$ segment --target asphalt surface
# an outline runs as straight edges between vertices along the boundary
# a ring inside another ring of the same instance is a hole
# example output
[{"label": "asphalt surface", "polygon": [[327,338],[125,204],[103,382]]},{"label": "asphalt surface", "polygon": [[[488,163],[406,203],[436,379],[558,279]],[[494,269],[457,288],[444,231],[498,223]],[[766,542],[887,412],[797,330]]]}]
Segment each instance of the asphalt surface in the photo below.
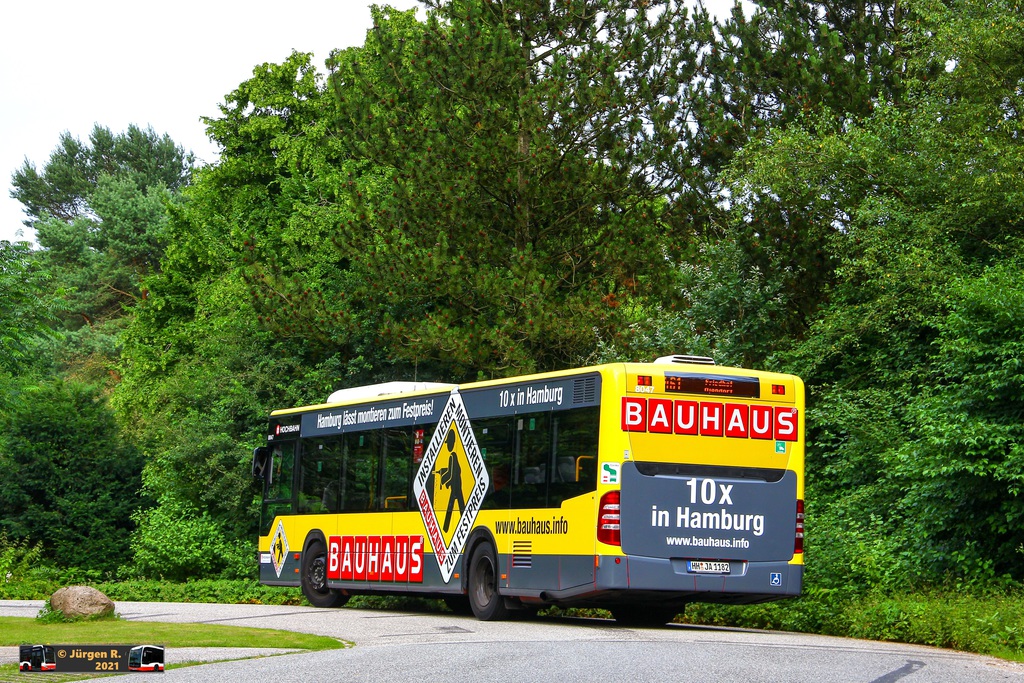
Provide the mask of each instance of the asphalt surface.
[{"label": "asphalt surface", "polygon": [[[285,606],[164,603],[117,603],[117,613],[129,620],[226,624],[297,631],[334,637],[355,644],[347,649],[277,656],[282,651],[247,648],[168,648],[167,663],[191,661],[213,662],[202,666],[178,668],[161,675],[161,680],[190,681],[336,681],[475,680],[547,683],[625,678],[631,681],[673,681],[823,683],[915,683],[969,681],[976,683],[1024,682],[1024,664],[934,648],[791,633],[675,625],[662,628],[632,629],[601,619],[537,619],[526,621],[489,622],[448,614]],[[0,601],[0,616],[34,616],[44,604],[40,601]],[[10,661],[7,651],[17,658],[17,648],[0,648],[0,661]],[[128,674],[127,682],[152,680],[152,674]]]}]

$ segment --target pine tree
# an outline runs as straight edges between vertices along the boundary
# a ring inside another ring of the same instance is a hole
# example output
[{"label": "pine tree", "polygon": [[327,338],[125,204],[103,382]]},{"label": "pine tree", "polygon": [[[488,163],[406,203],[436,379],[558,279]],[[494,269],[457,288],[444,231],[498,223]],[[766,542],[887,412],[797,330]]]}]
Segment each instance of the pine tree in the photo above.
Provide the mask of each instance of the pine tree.
[{"label": "pine tree", "polygon": [[443,361],[456,372],[474,369],[493,374],[560,367],[586,360],[599,337],[620,335],[635,298],[666,295],[661,276],[683,245],[664,239],[673,220],[666,197],[681,186],[678,121],[680,115],[679,84],[688,80],[696,62],[688,13],[682,3],[577,0],[563,3],[454,1],[430,2],[425,27],[415,28],[410,15],[375,9],[375,26],[363,48],[334,55],[332,84],[338,99],[339,125],[352,160],[376,167],[373,174],[351,173],[346,187],[355,215],[340,226],[340,253],[361,262],[367,280],[351,295],[382,314],[378,322],[381,340],[401,359]]}]

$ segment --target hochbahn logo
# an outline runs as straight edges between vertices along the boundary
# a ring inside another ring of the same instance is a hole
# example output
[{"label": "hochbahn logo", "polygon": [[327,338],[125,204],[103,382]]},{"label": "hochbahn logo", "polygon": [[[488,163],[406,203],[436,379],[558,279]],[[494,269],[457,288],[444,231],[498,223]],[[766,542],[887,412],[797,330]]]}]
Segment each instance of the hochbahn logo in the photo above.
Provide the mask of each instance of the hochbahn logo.
[{"label": "hochbahn logo", "polygon": [[444,408],[414,481],[414,494],[444,582],[448,583],[453,575],[456,563],[465,545],[489,484],[489,477],[464,404],[457,390],[453,390]]}]

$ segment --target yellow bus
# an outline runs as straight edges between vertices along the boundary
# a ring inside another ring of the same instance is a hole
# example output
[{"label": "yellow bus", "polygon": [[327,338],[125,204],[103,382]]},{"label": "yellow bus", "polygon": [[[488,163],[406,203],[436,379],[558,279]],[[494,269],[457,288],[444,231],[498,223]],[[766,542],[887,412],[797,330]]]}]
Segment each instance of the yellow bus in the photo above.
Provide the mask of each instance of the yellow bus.
[{"label": "yellow bus", "polygon": [[489,620],[506,618],[513,611],[548,605],[604,607],[622,624],[668,623],[688,602],[757,603],[800,594],[803,568],[804,387],[796,376],[717,366],[708,358],[669,355],[652,363],[620,363],[459,385],[398,382],[340,390],[323,404],[272,412],[266,445],[254,450],[253,474],[263,482],[259,567],[262,584],[300,587],[312,605],[323,607],[341,606],[351,595],[409,593],[442,597],[453,610]]}]

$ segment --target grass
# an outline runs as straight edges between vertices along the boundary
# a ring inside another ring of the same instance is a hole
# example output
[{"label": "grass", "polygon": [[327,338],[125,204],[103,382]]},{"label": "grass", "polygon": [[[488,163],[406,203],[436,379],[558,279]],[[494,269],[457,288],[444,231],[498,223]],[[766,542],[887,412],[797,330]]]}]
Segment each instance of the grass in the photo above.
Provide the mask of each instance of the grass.
[{"label": "grass", "polygon": [[152,643],[172,647],[258,647],[318,650],[344,648],[346,644],[333,638],[287,631],[223,625],[131,621],[119,619],[60,623],[42,623],[37,619],[21,617],[0,617],[0,645],[6,646],[30,643],[91,644]]},{"label": "grass", "polygon": [[[0,617],[0,646],[11,646],[28,643],[41,644],[124,644],[147,643],[158,644],[168,647],[234,647],[320,650],[344,648],[350,644],[329,637],[279,630],[208,624],[129,621],[121,619],[106,619],[74,622],[46,623],[38,619],[21,617]],[[17,663],[0,665],[0,683],[10,681],[25,683],[38,679],[53,683],[95,677],[95,674],[19,673]]]}]

